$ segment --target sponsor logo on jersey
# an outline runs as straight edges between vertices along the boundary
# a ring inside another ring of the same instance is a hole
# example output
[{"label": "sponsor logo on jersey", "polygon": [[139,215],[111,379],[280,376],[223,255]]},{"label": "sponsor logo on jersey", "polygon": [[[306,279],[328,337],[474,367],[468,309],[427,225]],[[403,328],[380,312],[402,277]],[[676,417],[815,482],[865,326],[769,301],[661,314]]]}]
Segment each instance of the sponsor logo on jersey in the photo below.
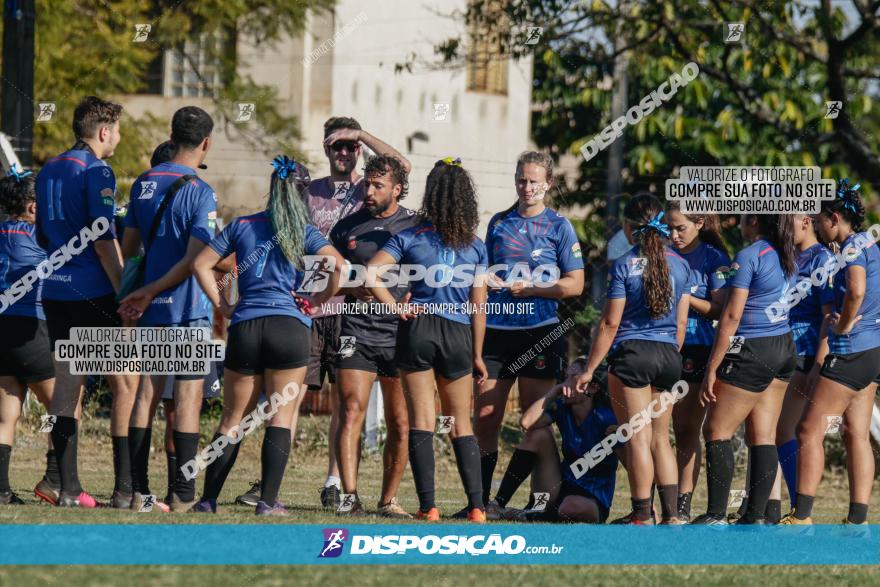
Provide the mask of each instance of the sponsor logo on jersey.
[{"label": "sponsor logo on jersey", "polygon": [[533,260],[538,260],[543,252],[543,249],[539,248],[534,250],[533,250],[530,255]]},{"label": "sponsor logo on jersey", "polygon": [[574,243],[571,248],[571,253],[574,258],[582,258],[582,252],[580,243]]}]

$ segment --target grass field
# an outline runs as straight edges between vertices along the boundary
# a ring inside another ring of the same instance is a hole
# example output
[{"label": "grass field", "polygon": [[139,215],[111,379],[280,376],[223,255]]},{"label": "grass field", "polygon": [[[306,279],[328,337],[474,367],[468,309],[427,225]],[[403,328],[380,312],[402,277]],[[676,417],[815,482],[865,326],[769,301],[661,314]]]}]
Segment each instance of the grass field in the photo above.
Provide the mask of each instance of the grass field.
[{"label": "grass field", "polygon": [[[855,567],[654,567],[568,567],[488,566],[472,567],[434,566],[302,567],[182,567],[160,566],[88,567],[52,566],[0,568],[0,585],[115,585],[124,581],[139,585],[175,585],[179,584],[250,585],[314,584],[356,578],[359,585],[459,585],[463,583],[553,585],[575,580],[600,585],[631,583],[652,585],[695,581],[701,584],[752,584],[760,581],[783,585],[802,585],[840,581],[850,584],[876,584],[878,569]],[[28,502],[25,506],[0,508],[0,524],[91,523],[126,524],[140,523],[256,523],[252,509],[233,505],[231,501],[259,476],[259,431],[245,442],[220,500],[220,514],[213,516],[142,514],[110,510],[63,510],[38,504],[30,491],[42,475],[46,436],[38,433],[35,415],[20,425],[10,473],[13,488]],[[326,417],[305,417],[301,422],[297,448],[293,451],[280,497],[295,515],[286,519],[269,519],[266,523],[338,523],[337,516],[320,510],[319,489],[326,473]],[[86,419],[80,449],[80,476],[85,488],[99,499],[107,499],[112,489],[111,447],[107,419]],[[818,523],[837,523],[845,514],[848,500],[845,474],[836,471],[825,476],[814,516]],[[465,504],[453,456],[439,445],[437,464],[438,506],[443,514],[451,514]],[[360,493],[369,510],[374,507],[380,488],[381,461],[378,455],[364,455],[361,466]],[[161,447],[162,425],[157,424],[153,439],[154,450],[151,459],[151,484],[154,492],[164,495],[166,461]],[[626,475],[621,467],[611,517],[622,515],[629,509]],[[401,505],[413,512],[417,506],[412,478],[407,469],[400,493]],[[499,479],[518,432],[509,426],[503,435],[505,449],[496,475]],[[705,484],[701,481],[694,499],[694,512],[702,512],[706,502]],[[511,504],[521,508],[528,496],[524,486]],[[880,507],[880,499],[874,492],[871,505],[874,520]],[[213,433],[214,423],[206,421],[202,428],[205,438]],[[384,519],[369,516],[356,523],[385,523]],[[744,471],[739,469],[734,488],[742,487]]]}]

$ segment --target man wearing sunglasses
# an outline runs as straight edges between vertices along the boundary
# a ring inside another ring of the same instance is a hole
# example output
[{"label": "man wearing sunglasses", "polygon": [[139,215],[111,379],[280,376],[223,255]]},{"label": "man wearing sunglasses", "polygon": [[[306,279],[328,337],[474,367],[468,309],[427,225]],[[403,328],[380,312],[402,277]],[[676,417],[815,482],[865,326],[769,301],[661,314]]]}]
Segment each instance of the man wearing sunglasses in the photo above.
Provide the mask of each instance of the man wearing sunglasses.
[{"label": "man wearing sunglasses", "polygon": [[[399,159],[408,174],[412,166],[397,150],[363,129],[353,117],[332,117],[325,122],[323,147],[330,166],[330,175],[310,182],[306,202],[312,222],[325,237],[337,222],[362,208],[365,195],[365,182],[355,169],[365,147],[378,155],[388,155]],[[326,375],[331,385],[330,393],[332,416],[328,436],[329,450],[328,475],[320,494],[323,508],[337,509],[340,503],[341,483],[336,457],[335,441],[338,425],[339,400],[337,396],[335,366],[340,340],[341,316],[317,307],[311,315],[313,319],[310,361],[305,383],[313,390],[321,389]],[[255,506],[261,492],[258,480],[247,493],[238,497],[237,502]],[[345,296],[336,296],[327,302],[328,306],[341,306]],[[292,437],[296,437],[297,410],[291,427]]]}]

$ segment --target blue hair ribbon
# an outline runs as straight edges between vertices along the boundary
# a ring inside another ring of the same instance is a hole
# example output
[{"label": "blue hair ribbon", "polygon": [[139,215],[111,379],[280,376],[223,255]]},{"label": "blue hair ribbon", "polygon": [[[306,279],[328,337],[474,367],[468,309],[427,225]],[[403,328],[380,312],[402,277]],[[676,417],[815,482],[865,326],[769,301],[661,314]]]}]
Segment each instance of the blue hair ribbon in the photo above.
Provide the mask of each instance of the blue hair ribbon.
[{"label": "blue hair ribbon", "polygon": [[860,183],[850,187],[848,178],[843,179],[838,181],[838,189],[836,194],[838,198],[843,201],[844,208],[857,215],[857,206],[855,200],[856,194],[854,193],[860,189]]},{"label": "blue hair ribbon", "polygon": [[297,167],[297,163],[285,155],[276,156],[271,163],[275,170],[275,172],[280,179],[285,180]]},{"label": "blue hair ribbon", "polygon": [[7,176],[15,178],[19,184],[25,177],[32,175],[32,171],[25,171],[27,170],[17,171],[17,164],[13,163],[7,175]]},{"label": "blue hair ribbon", "polygon": [[662,222],[662,219],[666,213],[660,211],[647,223],[639,227],[635,232],[639,235],[650,229],[655,230],[663,235],[664,237],[669,238],[671,234],[668,225]]}]

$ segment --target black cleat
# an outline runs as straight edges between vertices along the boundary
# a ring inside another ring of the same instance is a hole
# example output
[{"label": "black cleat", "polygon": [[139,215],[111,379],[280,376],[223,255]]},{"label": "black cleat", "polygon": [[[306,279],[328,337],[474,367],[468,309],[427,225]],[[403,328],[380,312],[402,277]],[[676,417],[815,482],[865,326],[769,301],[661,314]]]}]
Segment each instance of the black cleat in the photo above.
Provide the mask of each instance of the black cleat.
[{"label": "black cleat", "polygon": [[695,525],[729,525],[729,524],[725,516],[721,515],[717,515],[706,513],[699,516],[689,523]]},{"label": "black cleat", "polygon": [[331,486],[322,488],[320,494],[321,503],[323,508],[337,510],[341,502],[341,493],[339,488],[332,484]]},{"label": "black cleat", "polygon": [[109,508],[120,509],[131,509],[132,506],[133,494],[114,490],[109,503]]},{"label": "black cleat", "polygon": [[748,515],[746,515],[739,518],[735,523],[737,525],[767,525],[768,523],[765,518],[761,517],[757,518],[753,518]]},{"label": "black cleat", "polygon": [[8,491],[6,492],[0,492],[0,505],[23,505],[25,502],[20,498],[12,491]]},{"label": "black cleat", "polygon": [[256,507],[260,501],[261,491],[261,480],[258,479],[254,482],[249,490],[243,494],[239,495],[235,500],[235,504],[242,505],[253,507]]}]

